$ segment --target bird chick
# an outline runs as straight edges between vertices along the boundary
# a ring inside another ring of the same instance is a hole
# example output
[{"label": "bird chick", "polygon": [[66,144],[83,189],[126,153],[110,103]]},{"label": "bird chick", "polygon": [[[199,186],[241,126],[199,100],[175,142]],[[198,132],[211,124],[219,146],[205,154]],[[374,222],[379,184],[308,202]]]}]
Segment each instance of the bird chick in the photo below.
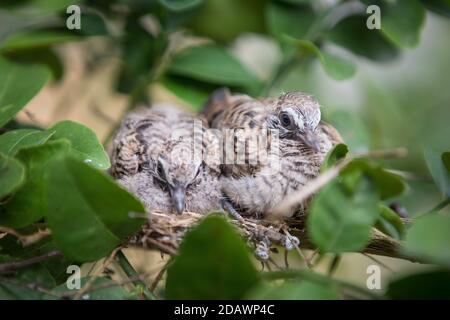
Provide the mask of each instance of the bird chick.
[{"label": "bird chick", "polygon": [[158,105],[151,108],[141,108],[129,114],[122,124],[114,141],[112,160],[112,172],[119,182],[142,201],[149,211],[174,212],[181,214],[184,210],[200,213],[205,213],[219,208],[220,191],[218,180],[219,169],[204,161],[205,146],[203,142],[203,137],[207,124],[199,118],[168,105]]},{"label": "bird chick", "polygon": [[[227,90],[221,90],[213,93],[205,107],[204,112],[211,126],[220,130],[241,129],[246,143],[244,164],[239,163],[222,165],[221,189],[227,199],[225,205],[228,211],[236,210],[246,215],[264,216],[270,213],[287,195],[300,189],[309,181],[317,176],[326,154],[334,145],[342,140],[337,131],[331,126],[320,121],[321,115],[319,105],[310,95],[300,92],[290,92],[282,94],[278,99],[257,100],[242,94],[233,95]],[[257,129],[260,133],[268,132],[267,145],[257,145],[257,161],[252,161],[252,155],[256,152],[247,147],[249,141],[253,139]],[[291,217],[295,212],[307,210],[309,200],[284,214]],[[224,149],[229,152],[236,152],[237,148],[227,146],[240,139],[236,137],[224,143]],[[266,157],[261,157],[261,153],[265,153]]]}]

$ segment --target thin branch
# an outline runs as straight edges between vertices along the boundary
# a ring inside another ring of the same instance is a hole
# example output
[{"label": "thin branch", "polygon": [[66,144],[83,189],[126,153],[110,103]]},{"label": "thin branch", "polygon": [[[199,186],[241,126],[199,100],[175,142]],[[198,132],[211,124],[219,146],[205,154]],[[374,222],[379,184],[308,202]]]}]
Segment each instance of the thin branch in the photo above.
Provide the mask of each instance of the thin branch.
[{"label": "thin branch", "polygon": [[[298,245],[294,244],[295,246],[295,248],[300,257],[305,261],[306,266],[310,269],[312,268],[312,266],[311,261],[310,261],[299,247]],[[283,232],[287,235],[285,236],[291,237],[291,234],[285,229],[283,229]]]},{"label": "thin branch", "polygon": [[21,245],[25,247],[33,244],[38,242],[42,239],[50,235],[51,235],[51,233],[50,229],[39,230],[35,233],[30,234],[28,235],[24,235],[13,229],[8,227],[2,226],[0,226],[0,233],[9,234],[17,238]]},{"label": "thin branch", "polygon": [[162,279],[163,276],[166,271],[168,266],[171,261],[171,259],[169,259],[163,266],[158,273],[152,283],[150,287],[150,289],[153,293],[154,292],[157,286]]},{"label": "thin branch", "polygon": [[[118,251],[118,261],[120,266],[125,273],[129,278],[132,277],[138,276],[138,274],[131,264],[130,263],[122,251]],[[144,296],[146,298],[152,300],[156,300],[156,296],[149,289],[144,281],[138,280],[133,281],[133,283],[136,288],[141,290],[141,292]]]},{"label": "thin branch", "polygon": [[445,208],[446,206],[450,204],[450,197],[449,197],[443,201],[433,208],[424,214],[428,214],[433,212],[437,212]]},{"label": "thin branch", "polygon": [[93,284],[96,279],[104,272],[108,265],[112,264],[111,263],[114,259],[117,253],[121,248],[120,246],[116,248],[112,251],[112,252],[104,262],[101,268],[94,273],[94,274],[82,288],[75,293],[74,299],[77,300],[81,298],[89,289]]},{"label": "thin branch", "polygon": [[386,269],[394,273],[395,273],[395,270],[394,270],[386,264],[380,260],[374,257],[373,257],[369,254],[363,252],[362,255],[363,255],[369,259],[380,265]]},{"label": "thin branch", "polygon": [[289,251],[286,249],[284,249],[284,259],[285,269],[289,269],[289,264],[288,257]]},{"label": "thin branch", "polygon": [[51,258],[58,257],[62,257],[62,253],[60,251],[54,250],[55,251],[50,251],[44,254],[27,259],[18,261],[13,261],[7,262],[0,264],[0,273],[7,273],[15,271],[19,269],[23,268],[42,262]]},{"label": "thin branch", "polygon": [[[63,296],[46,288],[45,288],[40,285],[36,283],[29,283],[25,284],[10,278],[4,277],[0,277],[1,282],[5,282],[23,288],[35,291],[58,298],[63,298]],[[16,296],[17,299],[20,299],[20,297]]]},{"label": "thin branch", "polygon": [[284,269],[277,263],[276,262],[272,257],[269,257],[268,262],[272,263],[277,269],[282,270]]}]

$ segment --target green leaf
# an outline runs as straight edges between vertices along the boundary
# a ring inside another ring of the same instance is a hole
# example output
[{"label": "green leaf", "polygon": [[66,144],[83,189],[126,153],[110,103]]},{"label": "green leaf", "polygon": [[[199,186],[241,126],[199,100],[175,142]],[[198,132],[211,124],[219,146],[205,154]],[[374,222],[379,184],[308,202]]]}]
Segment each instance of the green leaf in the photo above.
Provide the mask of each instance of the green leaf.
[{"label": "green leaf", "polygon": [[[138,20],[134,19],[127,19],[125,27],[125,36],[121,45],[123,62],[120,69],[120,73],[117,85],[117,89],[121,92],[127,93],[131,93],[135,95],[141,94],[135,90],[148,84],[153,76],[153,71],[155,67],[155,63],[161,59],[168,45],[168,41],[164,33],[155,38],[148,32]],[[142,98],[141,95],[135,98]]]},{"label": "green leaf", "polygon": [[283,41],[285,35],[299,39],[300,38],[305,38],[309,29],[315,18],[314,13],[310,8],[306,7],[299,8],[299,7],[286,6],[275,2],[271,2],[266,7],[266,11],[265,13],[267,26],[271,34],[273,35],[279,40]]},{"label": "green leaf", "polygon": [[110,161],[108,156],[102,145],[98,140],[95,133],[89,128],[76,122],[68,121],[62,121],[53,126],[50,130],[55,132],[51,139],[59,139],[64,138],[70,140],[72,147],[71,154],[78,159],[94,166],[100,169],[106,169],[110,167]]},{"label": "green leaf", "polygon": [[425,22],[425,9],[419,0],[374,1],[372,0],[364,0],[365,3],[369,5],[375,4],[380,6],[381,12],[381,30],[385,36],[395,44],[402,47],[414,47],[418,45],[420,36],[420,32]]},{"label": "green leaf", "polygon": [[331,284],[327,285],[321,284],[307,280],[299,281],[286,282],[280,285],[266,284],[258,286],[252,292],[249,296],[249,299],[262,300],[335,300],[339,299],[337,288]]},{"label": "green leaf", "polygon": [[400,218],[397,213],[388,207],[384,205],[380,205],[379,208],[380,212],[380,216],[375,226],[377,229],[395,239],[399,240],[403,239],[406,231],[405,226]]},{"label": "green leaf", "polygon": [[[108,36],[109,34],[108,28],[107,23],[108,25],[107,17],[100,12],[82,12],[82,19],[81,30],[77,31],[82,35],[91,36]],[[81,36],[80,39],[84,39]]]},{"label": "green leaf", "polygon": [[[0,240],[0,245],[1,251],[6,253],[18,260],[25,260],[34,257],[46,254],[57,249],[51,237],[46,237],[38,242],[25,247],[20,244],[14,236],[7,235]],[[46,270],[39,270],[47,280],[51,281],[50,276],[56,284],[56,285],[64,283],[69,275],[66,272],[68,266],[74,264],[74,260],[70,260],[63,256],[55,257],[45,260],[38,265]],[[30,226],[20,230],[23,234],[31,234],[37,232],[38,228],[34,226]]]},{"label": "green leaf", "polygon": [[26,168],[26,182],[0,209],[0,224],[6,225],[15,228],[25,227],[29,224],[37,221],[42,218],[46,210],[45,194],[46,196],[46,172],[48,164],[52,159],[68,152],[70,145],[68,141],[60,141],[55,141],[49,142],[41,146],[27,148],[18,152],[17,158],[23,162]]},{"label": "green leaf", "polygon": [[406,300],[404,299],[425,300],[433,300],[450,299],[450,272],[447,270],[436,270],[436,271],[416,273],[396,280],[390,283],[386,296],[391,299],[399,299]]},{"label": "green leaf", "polygon": [[39,65],[24,66],[10,62],[0,57],[0,127],[6,124],[18,112],[37,94],[50,78],[50,72],[47,68]]},{"label": "green leaf", "polygon": [[375,186],[366,178],[360,176],[357,184],[357,188],[352,192],[346,188],[339,181],[335,180],[321,190],[314,200],[308,218],[308,231],[314,244],[323,252],[328,252],[339,253],[349,251],[357,251],[363,249],[370,239],[370,231],[375,222],[378,217],[378,197],[375,190]]},{"label": "green leaf", "polygon": [[40,286],[47,288],[52,288],[56,286],[54,278],[46,268],[40,264],[36,264],[28,267],[27,268],[21,269],[16,272],[15,279],[16,279],[23,283],[33,283]]},{"label": "green leaf", "polygon": [[34,49],[62,43],[77,40],[81,40],[80,36],[77,36],[72,33],[65,32],[45,31],[37,31],[33,32],[29,32],[19,33],[12,36],[0,46],[0,53],[15,51]]},{"label": "green leaf", "polygon": [[20,281],[16,281],[13,279],[9,279],[7,280],[3,280],[0,284],[0,300],[41,300],[44,294],[36,290],[34,290],[20,283]]},{"label": "green leaf", "polygon": [[281,0],[282,2],[294,4],[308,4],[312,3],[313,0]]},{"label": "green leaf", "polygon": [[384,38],[379,30],[369,30],[366,25],[367,16],[352,16],[341,21],[334,27],[327,32],[326,39],[346,48],[355,54],[363,56],[373,60],[382,62],[385,61],[390,60],[398,56],[399,50],[392,44]]},{"label": "green leaf", "polygon": [[408,231],[405,242],[404,249],[408,254],[416,256],[435,263],[450,266],[450,250],[448,250],[448,245],[450,242],[450,217],[435,213],[431,213],[424,216],[420,217]]},{"label": "green leaf", "polygon": [[333,147],[333,149],[329,151],[325,159],[322,164],[321,169],[323,171],[325,171],[334,165],[340,160],[344,158],[348,153],[348,146],[344,144],[340,143]]},{"label": "green leaf", "polygon": [[398,196],[402,194],[406,187],[402,179],[397,175],[389,172],[383,169],[383,168],[379,166],[374,168],[370,171],[373,180],[377,187],[381,200],[384,200]]},{"label": "green leaf", "polygon": [[183,11],[191,9],[197,7],[203,3],[203,0],[158,0],[164,7],[170,10],[175,11]]},{"label": "green leaf", "polygon": [[110,253],[124,238],[137,232],[144,220],[129,218],[129,212],[145,213],[144,207],[136,198],[120,187],[108,176],[104,173],[71,157],[64,157],[53,161],[48,166],[48,174],[47,197],[48,207],[46,218],[57,246],[66,256],[78,261],[91,261],[99,259]]},{"label": "green leaf", "polygon": [[168,269],[166,287],[166,298],[171,299],[241,299],[249,289],[257,283],[259,278],[250,258],[247,247],[237,232],[221,216],[211,215],[206,218],[196,227],[186,235],[180,247],[178,255]]},{"label": "green leaf", "polygon": [[67,7],[71,5],[78,4],[80,4],[84,2],[84,0],[32,0],[30,5],[31,5],[35,8],[41,10],[42,12],[46,12],[65,11]]},{"label": "green leaf", "polygon": [[425,6],[430,10],[438,14],[448,17],[450,17],[450,1],[448,0],[421,0],[422,4]]},{"label": "green leaf", "polygon": [[54,80],[60,80],[63,74],[64,70],[63,63],[61,59],[57,53],[50,47],[42,47],[40,48],[33,48],[16,51],[5,52],[3,55],[11,60],[20,64],[37,65],[35,64],[43,65],[47,66],[51,71]]},{"label": "green leaf", "polygon": [[10,156],[14,156],[19,150],[25,148],[44,144],[54,133],[53,131],[42,131],[34,129],[19,129],[17,130],[10,131],[0,135],[0,153]]},{"label": "green leaf", "polygon": [[377,189],[381,199],[384,200],[398,196],[406,189],[405,185],[402,179],[397,175],[389,172],[382,168],[381,166],[373,164],[365,160],[357,159],[348,164],[342,171],[342,175],[355,170],[360,170],[366,173],[371,178],[375,185]]},{"label": "green leaf", "polygon": [[175,56],[169,69],[170,73],[199,80],[221,85],[239,86],[247,88],[256,86],[260,81],[223,47],[216,45],[209,45],[196,46],[185,49]]},{"label": "green leaf", "polygon": [[355,74],[356,70],[356,66],[350,61],[335,55],[322,51],[311,41],[289,38],[292,42],[296,43],[298,47],[302,52],[307,53],[314,54],[319,60],[326,73],[331,77],[336,80],[342,80],[350,78]]},{"label": "green leaf", "polygon": [[[267,2],[259,0],[229,0],[225,1],[221,0],[207,0],[199,9],[191,19],[188,26],[195,34],[223,43],[227,43],[231,42],[236,38],[245,33],[265,33],[264,18],[264,8]],[[237,18],[238,15],[244,18]]]},{"label": "green leaf", "polygon": [[450,152],[446,152],[442,154],[441,159],[442,157],[442,163],[443,161],[444,165],[449,173],[450,173]]},{"label": "green leaf", "polygon": [[23,165],[16,159],[7,157],[0,153],[0,199],[15,191],[23,184],[25,176],[25,169]]},{"label": "green leaf", "polygon": [[212,89],[208,90],[202,90],[198,83],[194,83],[172,78],[174,77],[169,77],[162,80],[161,84],[167,89],[192,107],[193,110],[197,111],[201,111],[202,106],[207,100]]},{"label": "green leaf", "polygon": [[[443,161],[444,155],[440,152],[431,148],[427,148],[424,152],[426,162],[429,170],[434,180],[441,193],[446,197],[450,197],[450,173],[447,166],[449,161],[445,162]],[[444,157],[448,157],[448,155]]]}]

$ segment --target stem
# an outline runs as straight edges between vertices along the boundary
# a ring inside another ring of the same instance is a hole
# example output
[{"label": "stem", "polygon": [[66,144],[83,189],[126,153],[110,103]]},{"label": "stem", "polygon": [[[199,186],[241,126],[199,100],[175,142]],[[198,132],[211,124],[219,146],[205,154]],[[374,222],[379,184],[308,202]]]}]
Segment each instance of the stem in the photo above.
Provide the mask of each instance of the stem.
[{"label": "stem", "polygon": [[51,251],[39,256],[34,257],[24,260],[7,262],[0,264],[0,273],[15,271],[19,269],[27,267],[44,261],[51,258],[56,257],[62,257],[62,253],[59,251],[54,250],[56,251]]},{"label": "stem", "polygon": [[[135,278],[139,276],[138,272],[135,270],[122,251],[119,251],[117,254],[118,262],[120,266],[127,276],[131,278]],[[157,299],[155,295],[150,291],[145,283],[141,280],[136,280],[131,282],[136,286],[136,290],[137,289],[145,295],[147,299],[151,300],[155,300]]]},{"label": "stem", "polygon": [[443,209],[448,205],[450,204],[450,197],[447,198],[432,209],[425,213],[426,214],[432,213],[433,212],[437,212]]}]

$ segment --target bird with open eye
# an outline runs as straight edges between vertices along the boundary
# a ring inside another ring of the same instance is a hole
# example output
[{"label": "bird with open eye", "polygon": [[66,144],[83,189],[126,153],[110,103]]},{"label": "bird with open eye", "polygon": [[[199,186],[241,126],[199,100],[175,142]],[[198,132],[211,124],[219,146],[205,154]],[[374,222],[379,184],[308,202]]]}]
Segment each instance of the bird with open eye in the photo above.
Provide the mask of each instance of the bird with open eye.
[{"label": "bird with open eye", "polygon": [[[244,163],[227,163],[222,166],[221,187],[225,197],[223,205],[227,210],[235,215],[239,213],[246,215],[264,216],[270,213],[287,195],[300,189],[309,181],[319,175],[320,167],[328,151],[336,144],[342,141],[340,135],[332,126],[321,121],[320,106],[312,96],[298,91],[284,93],[275,99],[266,99],[258,100],[242,94],[231,94],[228,89],[220,89],[211,95],[203,111],[211,127],[224,131],[240,129],[240,135],[227,140],[224,144],[225,159],[238,159],[236,144],[241,139],[244,143]],[[306,212],[309,200],[285,213],[286,217],[298,212]],[[250,143],[258,135],[263,135],[267,133],[266,144]],[[258,146],[252,149],[249,145]]]},{"label": "bird with open eye", "polygon": [[140,199],[144,204],[149,212],[175,212],[179,214],[185,211],[190,211],[200,213],[206,213],[220,208],[220,190],[218,181],[219,169],[211,162],[205,161],[204,153],[207,147],[204,142],[204,134],[208,124],[200,118],[169,105],[157,105],[150,108],[142,107],[129,114],[123,122],[114,140],[112,159],[112,174],[121,184]]}]

